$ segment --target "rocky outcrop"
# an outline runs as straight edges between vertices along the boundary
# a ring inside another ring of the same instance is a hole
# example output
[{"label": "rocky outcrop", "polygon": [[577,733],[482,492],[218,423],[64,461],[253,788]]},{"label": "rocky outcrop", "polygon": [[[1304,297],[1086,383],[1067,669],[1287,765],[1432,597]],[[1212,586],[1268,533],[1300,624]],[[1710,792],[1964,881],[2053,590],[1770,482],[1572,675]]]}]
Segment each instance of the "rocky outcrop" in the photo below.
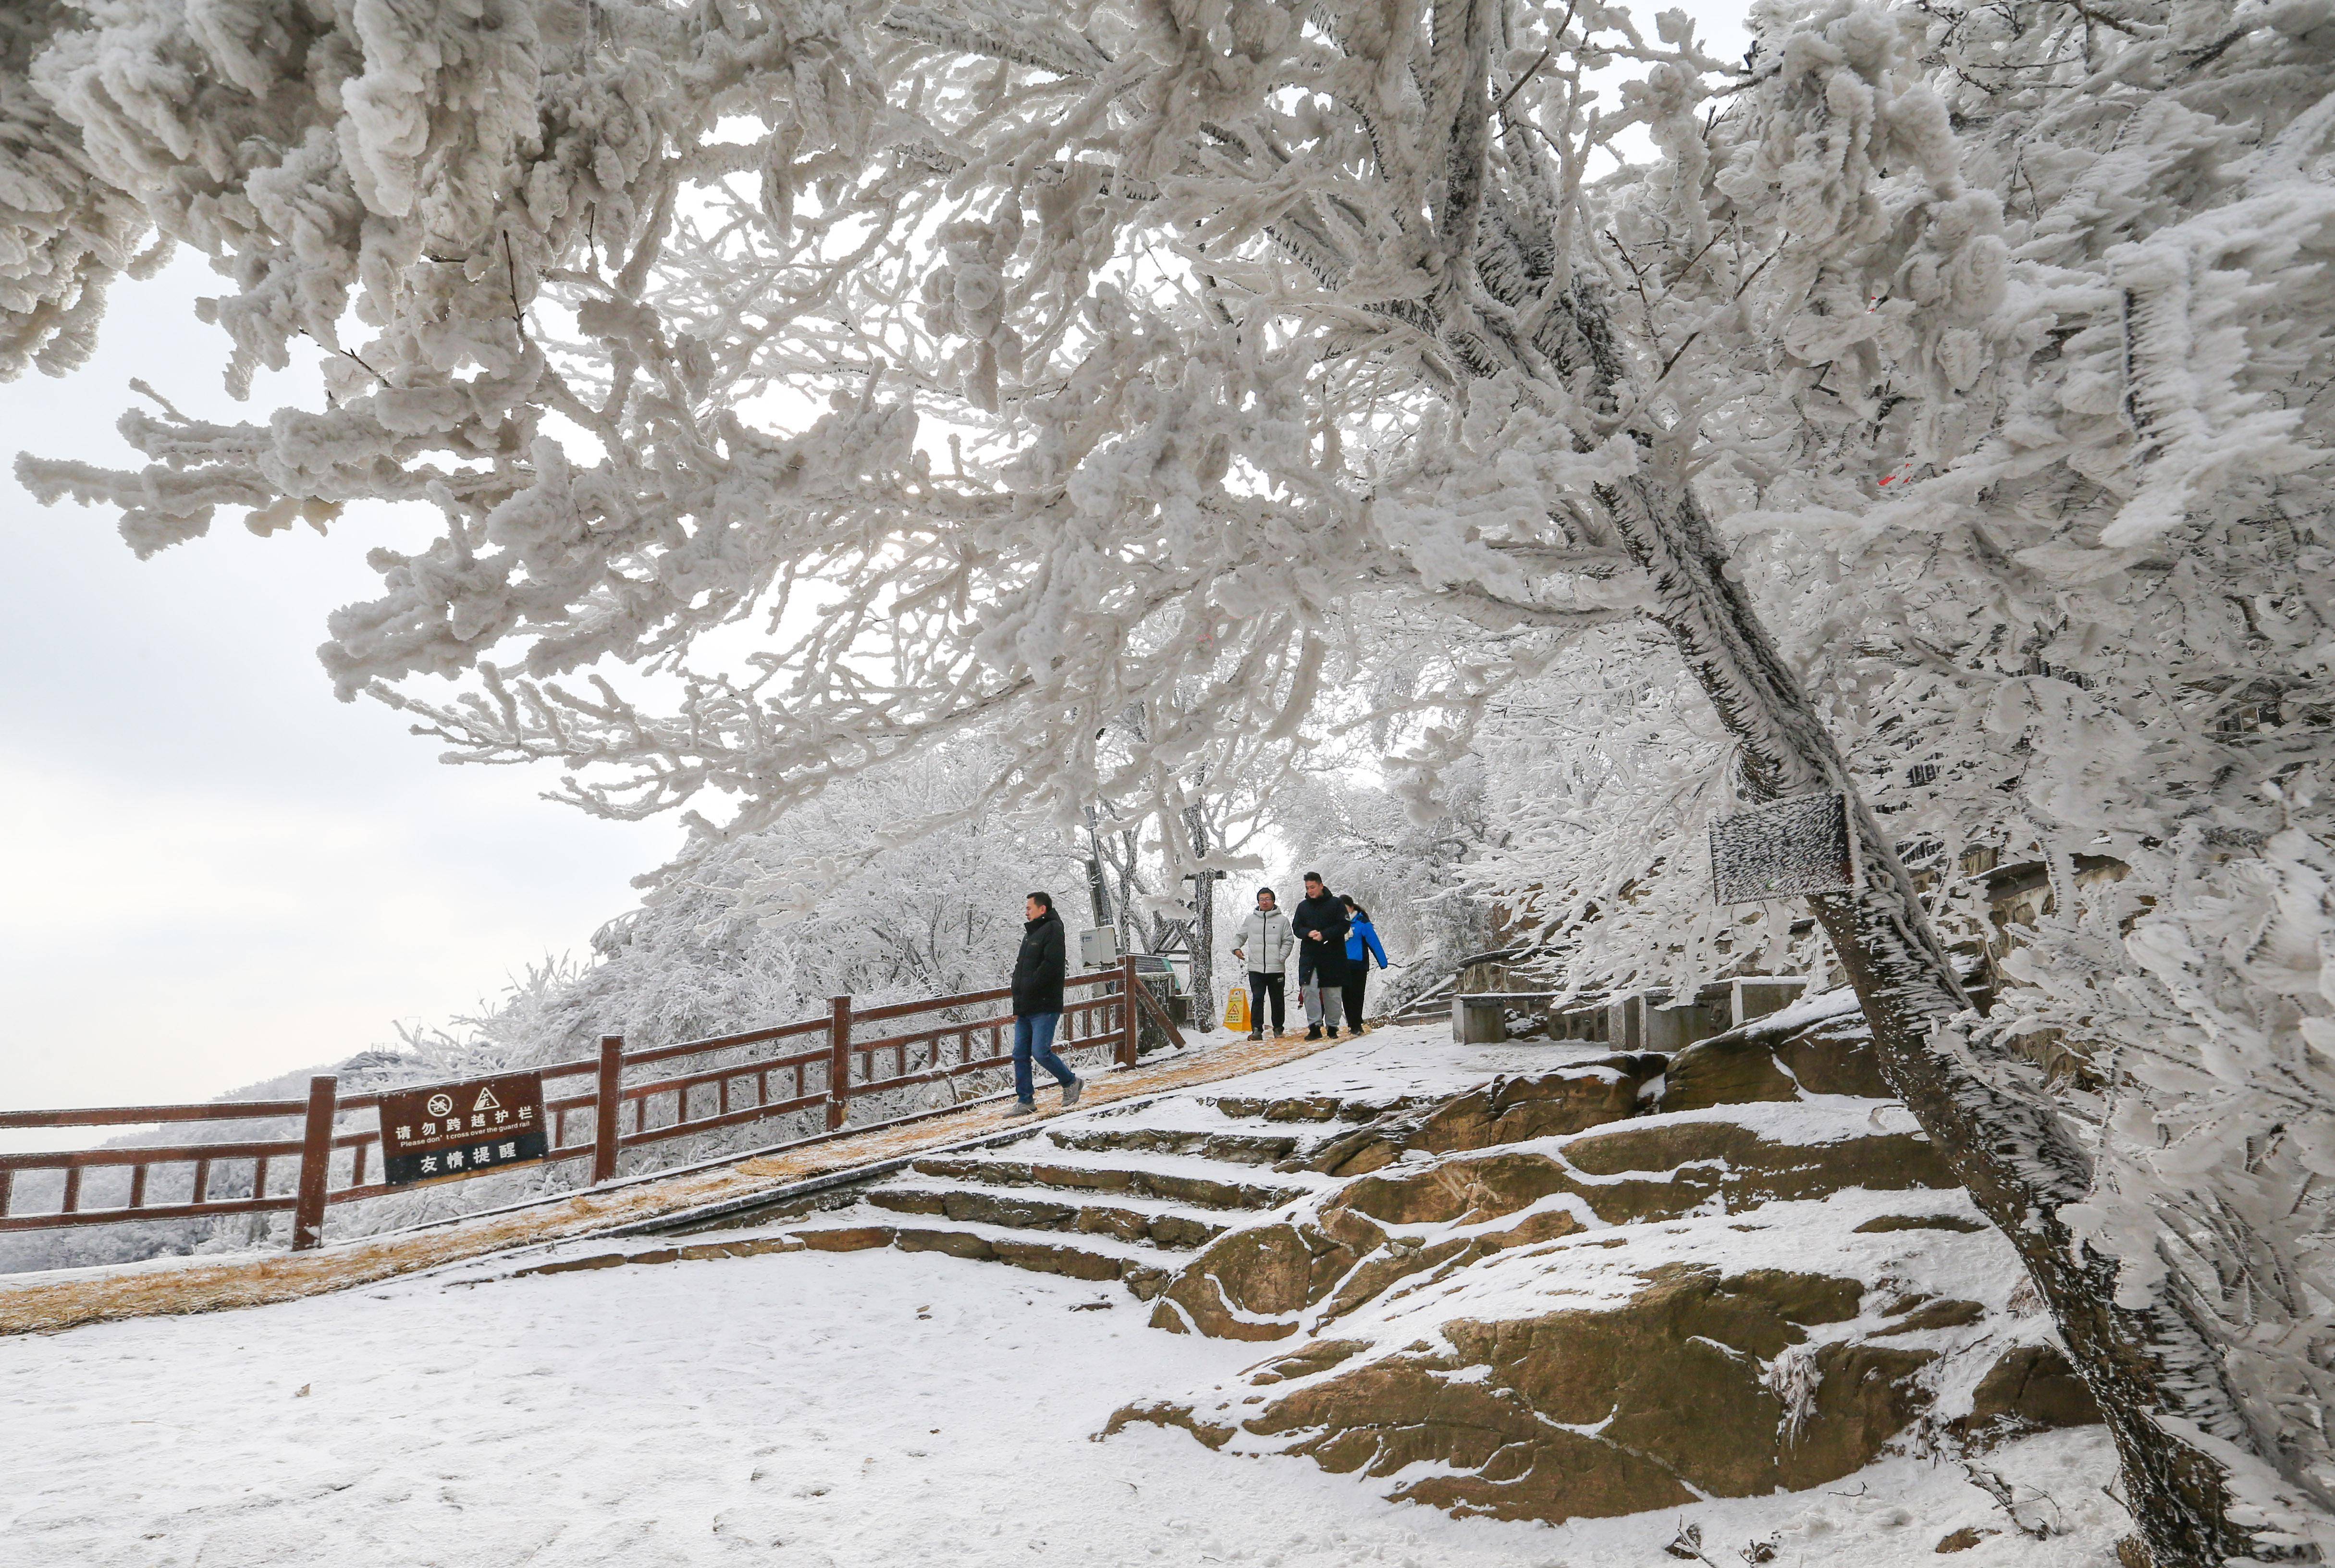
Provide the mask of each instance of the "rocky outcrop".
[{"label": "rocky outcrop", "polygon": [[[1674,1265],[1654,1270],[1626,1303],[1608,1310],[1550,1312],[1518,1321],[1446,1322],[1447,1347],[1371,1356],[1367,1341],[1321,1341],[1254,1371],[1252,1387],[1289,1387],[1235,1425],[1250,1437],[1288,1439],[1284,1451],[1308,1455],[1331,1470],[1386,1477],[1420,1463],[1439,1472],[1398,1487],[1392,1495],[1468,1514],[1548,1520],[1631,1513],[1683,1504],[1698,1495],[1744,1495],[1821,1485],[1868,1464],[1918,1411],[1926,1395],[1913,1377],[1935,1352],[1836,1342],[1816,1352],[1804,1373],[1807,1400],[1794,1408],[1762,1371],[1816,1325],[1855,1318],[1865,1288],[1855,1280],[1765,1270],[1724,1277],[1712,1269]],[[1235,1434],[1179,1406],[1148,1406],[1122,1412],[1120,1420],[1158,1420],[1204,1431],[1220,1447]]]},{"label": "rocky outcrop", "polygon": [[1974,1390],[1970,1412],[1960,1422],[1962,1431],[1981,1442],[2009,1432],[2091,1425],[2103,1418],[2090,1392],[2059,1348],[2047,1342],[2015,1346],[2005,1351],[1982,1378]]},{"label": "rocky outcrop", "polygon": [[1656,1108],[1668,1113],[1721,1105],[1793,1100],[1810,1095],[1842,1095],[1882,1099],[1890,1096],[1861,1014],[1849,1014],[1785,1033],[1762,1021],[1691,1045],[1671,1058],[1652,1097]]},{"label": "rocky outcrop", "polygon": [[1481,1087],[1442,1102],[1401,1107],[1324,1146],[1304,1160],[1305,1168],[1337,1176],[1357,1176],[1383,1168],[1413,1151],[1439,1154],[1474,1150],[1584,1130],[1637,1114],[1647,1086],[1662,1073],[1665,1060],[1658,1055],[1618,1055],[1538,1075],[1497,1077]]},{"label": "rocky outcrop", "polygon": [[[1770,1137],[1750,1124],[1723,1119],[1662,1120],[1603,1127],[1542,1150],[1507,1149],[1401,1166],[1357,1178],[1311,1216],[1244,1228],[1219,1238],[1187,1264],[1155,1305],[1153,1326],[1235,1339],[1276,1339],[1298,1332],[1313,1307],[1322,1320],[1344,1315],[1410,1275],[1458,1267],[1506,1249],[1593,1228],[1674,1219],[1717,1205],[1731,1214],[1770,1202],[1817,1198],[1849,1188],[1885,1190],[1950,1187],[1953,1182],[1933,1147],[1917,1133],[1864,1130],[1854,1118],[1826,1142],[1798,1143]],[[1424,1227],[1455,1227],[1457,1233],[1425,1238],[1400,1234]]]},{"label": "rocky outcrop", "polygon": [[1155,1327],[1280,1345],[1275,1354],[1210,1395],[1129,1406],[1111,1424],[1167,1423],[1231,1452],[1305,1454],[1331,1470],[1384,1479],[1391,1495],[1462,1513],[1555,1522],[1821,1486],[1870,1464],[1918,1424],[1929,1441],[1984,1443],[1999,1433],[2098,1418],[2031,1305],[2019,1305],[2017,1257],[1959,1192],[1943,1160],[1883,1086],[1860,1021],[1849,1014],[1792,1029],[1749,1027],[1669,1057],[1615,1056],[1492,1082],[1438,1104],[1399,1107],[1278,1165],[1339,1184],[1226,1232],[1192,1255],[1154,1300]]},{"label": "rocky outcrop", "polygon": [[1729,1119],[1663,1120],[1610,1128],[1564,1141],[1547,1151],[1504,1150],[1362,1178],[1345,1189],[1335,1202],[1386,1224],[1484,1223],[1563,1197],[1566,1207],[1606,1225],[1676,1217],[1717,1200],[1732,1212],[1770,1202],[1823,1196],[1852,1186],[1881,1190],[1951,1186],[1953,1179],[1932,1145],[1918,1132],[1869,1130],[1855,1122],[1828,1128],[1821,1142],[1780,1137],[1753,1122]]}]

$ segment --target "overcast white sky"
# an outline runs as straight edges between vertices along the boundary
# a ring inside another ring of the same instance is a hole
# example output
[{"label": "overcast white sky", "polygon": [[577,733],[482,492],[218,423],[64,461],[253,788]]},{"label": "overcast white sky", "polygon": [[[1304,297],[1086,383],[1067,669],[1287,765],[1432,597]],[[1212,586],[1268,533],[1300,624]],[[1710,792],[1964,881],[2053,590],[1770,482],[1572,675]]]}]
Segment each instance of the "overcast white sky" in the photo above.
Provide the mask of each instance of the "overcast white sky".
[{"label": "overcast white sky", "polygon": [[262,540],[224,513],[209,536],[141,564],[119,539],[109,511],[35,505],[12,477],[18,450],[130,465],[138,457],[112,430],[137,375],[190,413],[262,420],[278,405],[315,402],[313,378],[287,373],[239,406],[220,390],[220,334],[193,320],[190,302],[216,286],[201,259],[183,251],[160,278],[117,292],[96,359],[72,377],[0,384],[0,1108],[198,1099],[393,1038],[392,1019],[441,1020],[499,990],[507,975],[549,952],[583,951],[593,928],[632,904],[628,877],[662,861],[680,841],[676,824],[607,824],[537,798],[557,779],[543,770],[445,767],[401,717],[373,703],[339,704],[313,653],[330,608],[374,592],[363,556],[379,533],[321,538],[304,527]]}]

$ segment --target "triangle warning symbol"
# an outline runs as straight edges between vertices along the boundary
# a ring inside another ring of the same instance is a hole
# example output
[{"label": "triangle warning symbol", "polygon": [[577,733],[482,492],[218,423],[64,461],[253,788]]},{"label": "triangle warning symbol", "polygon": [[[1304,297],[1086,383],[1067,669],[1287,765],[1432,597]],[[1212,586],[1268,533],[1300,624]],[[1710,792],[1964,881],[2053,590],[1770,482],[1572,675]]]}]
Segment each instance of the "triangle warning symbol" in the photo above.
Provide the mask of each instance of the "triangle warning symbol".
[{"label": "triangle warning symbol", "polygon": [[474,1112],[500,1108],[499,1102],[494,1096],[490,1088],[483,1088],[473,1108]]}]

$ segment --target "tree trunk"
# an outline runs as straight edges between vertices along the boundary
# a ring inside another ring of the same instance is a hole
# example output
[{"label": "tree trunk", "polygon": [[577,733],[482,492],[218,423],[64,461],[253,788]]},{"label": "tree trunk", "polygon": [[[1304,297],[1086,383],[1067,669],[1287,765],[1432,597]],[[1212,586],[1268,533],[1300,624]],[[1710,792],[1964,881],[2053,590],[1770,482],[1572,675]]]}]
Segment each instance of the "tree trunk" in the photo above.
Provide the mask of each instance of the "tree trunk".
[{"label": "tree trunk", "polygon": [[2276,1553],[2232,1517],[2231,1473],[2213,1447],[2259,1452],[2227,1385],[2214,1340],[2176,1292],[2160,1286],[2143,1305],[2119,1305],[2114,1261],[2083,1250],[2059,1213],[2089,1191],[2092,1163],[2059,1121],[2035,1068],[1968,1030],[1970,1005],[1888,837],[1863,801],[1836,745],[1739,584],[1726,574],[1726,554],[1685,482],[1642,472],[1598,494],[1619,536],[1655,584],[1654,611],[1742,751],[1742,774],[1760,799],[1831,789],[1846,795],[1866,880],[1859,892],[1816,899],[1817,916],[1846,971],[1872,1030],[1884,1075],[1985,1214],[2015,1245],[2107,1420],[2120,1455],[2127,1503],[2155,1568]]},{"label": "tree trunk", "polygon": [[[1116,836],[1116,843],[1107,856],[1109,869],[1116,875],[1118,886],[1114,914],[1122,953],[1138,952],[1138,934],[1136,917],[1136,900],[1142,888],[1136,862],[1138,851],[1131,833],[1121,832]],[[1139,944],[1142,951],[1153,951],[1152,944]]]}]

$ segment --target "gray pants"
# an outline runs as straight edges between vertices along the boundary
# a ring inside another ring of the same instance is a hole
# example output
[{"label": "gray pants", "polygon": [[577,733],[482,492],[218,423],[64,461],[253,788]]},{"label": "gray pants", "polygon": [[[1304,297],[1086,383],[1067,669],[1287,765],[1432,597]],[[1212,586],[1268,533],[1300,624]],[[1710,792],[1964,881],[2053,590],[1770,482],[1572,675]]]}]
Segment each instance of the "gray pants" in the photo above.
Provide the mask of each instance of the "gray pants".
[{"label": "gray pants", "polygon": [[1301,986],[1301,996],[1309,1026],[1321,1026],[1325,1021],[1331,1028],[1342,1028],[1344,1012],[1342,990],[1339,983],[1332,982],[1325,986],[1316,974],[1305,976]]}]

